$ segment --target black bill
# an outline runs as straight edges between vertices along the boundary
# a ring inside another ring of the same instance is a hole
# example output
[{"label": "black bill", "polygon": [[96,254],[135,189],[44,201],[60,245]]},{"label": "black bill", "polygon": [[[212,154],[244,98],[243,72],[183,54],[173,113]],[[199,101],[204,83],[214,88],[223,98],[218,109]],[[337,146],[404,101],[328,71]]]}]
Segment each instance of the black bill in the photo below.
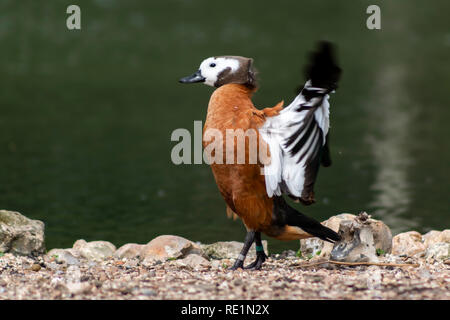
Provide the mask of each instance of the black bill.
[{"label": "black bill", "polygon": [[198,70],[198,71],[191,75],[186,77],[181,78],[179,81],[181,83],[192,83],[203,82],[205,81],[205,77],[202,76],[200,70]]}]

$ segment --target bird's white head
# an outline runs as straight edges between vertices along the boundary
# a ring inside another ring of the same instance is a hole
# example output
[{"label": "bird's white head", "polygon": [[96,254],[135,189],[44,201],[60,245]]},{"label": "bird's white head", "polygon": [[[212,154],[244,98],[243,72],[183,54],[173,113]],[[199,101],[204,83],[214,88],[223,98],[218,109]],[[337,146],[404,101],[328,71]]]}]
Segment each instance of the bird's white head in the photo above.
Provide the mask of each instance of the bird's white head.
[{"label": "bird's white head", "polygon": [[219,56],[217,57],[211,57],[206,59],[201,63],[198,71],[191,75],[180,79],[179,82],[184,83],[192,83],[203,82],[207,85],[215,87],[219,87],[225,84],[233,83],[242,84],[252,88],[256,87],[255,72],[253,68],[253,59],[237,56]]}]

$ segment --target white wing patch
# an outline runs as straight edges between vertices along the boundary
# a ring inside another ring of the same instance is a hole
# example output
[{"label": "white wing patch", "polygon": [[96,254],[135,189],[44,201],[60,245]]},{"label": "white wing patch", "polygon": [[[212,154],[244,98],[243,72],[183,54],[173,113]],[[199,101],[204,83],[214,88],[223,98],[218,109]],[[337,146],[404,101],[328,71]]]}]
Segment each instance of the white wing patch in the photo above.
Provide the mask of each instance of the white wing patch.
[{"label": "white wing patch", "polygon": [[[282,110],[279,115],[267,118],[265,124],[258,130],[269,147],[271,158],[270,164],[264,167],[266,190],[270,197],[287,193],[300,198],[305,185],[305,180],[308,170],[314,170],[312,161],[318,161],[319,150],[325,144],[329,126],[329,110],[328,95],[325,89],[312,87],[309,80],[302,91],[291,104]],[[309,94],[309,100],[304,96]]]}]

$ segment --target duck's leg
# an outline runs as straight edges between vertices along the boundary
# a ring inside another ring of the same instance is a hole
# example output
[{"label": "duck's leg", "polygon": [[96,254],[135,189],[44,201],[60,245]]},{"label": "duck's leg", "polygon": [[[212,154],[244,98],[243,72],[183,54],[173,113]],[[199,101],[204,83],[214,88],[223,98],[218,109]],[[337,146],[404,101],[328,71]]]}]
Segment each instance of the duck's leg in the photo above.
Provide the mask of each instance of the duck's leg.
[{"label": "duck's leg", "polygon": [[249,265],[243,268],[245,269],[249,269],[260,270],[267,257],[267,255],[265,254],[261,239],[261,233],[256,231],[255,235],[256,255],[257,255],[256,260]]},{"label": "duck's leg", "polygon": [[251,246],[255,239],[255,236],[256,232],[254,231],[248,231],[245,238],[244,245],[239,255],[234,264],[230,269],[231,270],[235,270],[239,268],[243,268],[243,263],[248,252]]}]

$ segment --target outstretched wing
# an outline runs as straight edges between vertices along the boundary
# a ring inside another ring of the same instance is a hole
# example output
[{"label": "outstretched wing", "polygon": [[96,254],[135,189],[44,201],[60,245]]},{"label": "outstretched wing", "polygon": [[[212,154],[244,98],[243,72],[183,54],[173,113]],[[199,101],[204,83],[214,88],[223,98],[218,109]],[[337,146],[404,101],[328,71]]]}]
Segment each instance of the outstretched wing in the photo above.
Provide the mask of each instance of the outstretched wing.
[{"label": "outstretched wing", "polygon": [[339,77],[340,69],[336,65],[332,56],[331,45],[324,43],[317,53],[313,54],[311,65],[306,69],[309,79],[300,93],[291,104],[281,111],[279,115],[268,118],[259,131],[269,147],[271,158],[270,164],[264,167],[266,190],[269,196],[287,194],[293,198],[301,201],[305,204],[310,204],[314,202],[314,194],[313,189],[320,163],[326,166],[331,164],[328,143],[329,117],[329,94],[337,88],[337,81]]}]

